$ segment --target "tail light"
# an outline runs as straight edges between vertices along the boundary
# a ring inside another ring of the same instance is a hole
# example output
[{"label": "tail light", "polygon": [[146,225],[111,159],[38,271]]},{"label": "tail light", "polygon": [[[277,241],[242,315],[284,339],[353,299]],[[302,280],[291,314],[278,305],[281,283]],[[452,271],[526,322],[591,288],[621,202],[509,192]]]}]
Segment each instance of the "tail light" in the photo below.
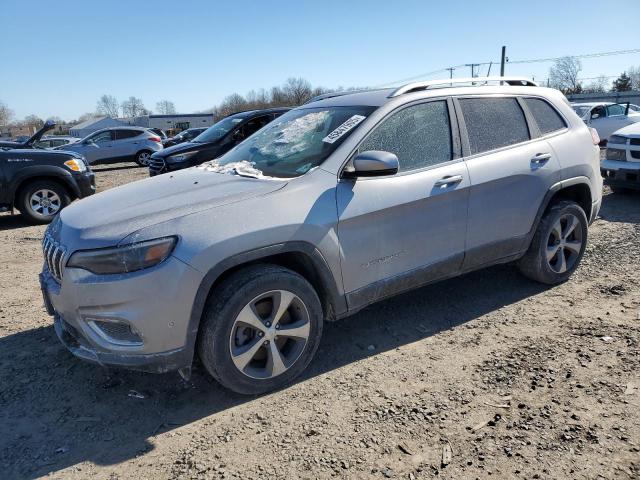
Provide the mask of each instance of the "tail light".
[{"label": "tail light", "polygon": [[152,136],[154,137],[149,137],[148,140],[156,142],[161,142],[161,138],[160,137]]},{"label": "tail light", "polygon": [[592,140],[594,145],[599,145],[601,141],[601,140],[598,133],[596,129],[590,127],[589,129],[591,134]]}]

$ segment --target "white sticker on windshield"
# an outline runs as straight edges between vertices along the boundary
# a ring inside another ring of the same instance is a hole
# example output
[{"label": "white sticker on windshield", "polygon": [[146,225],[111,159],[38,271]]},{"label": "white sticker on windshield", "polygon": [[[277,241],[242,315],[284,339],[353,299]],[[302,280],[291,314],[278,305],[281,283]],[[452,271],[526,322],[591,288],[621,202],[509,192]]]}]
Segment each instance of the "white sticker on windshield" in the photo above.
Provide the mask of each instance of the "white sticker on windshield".
[{"label": "white sticker on windshield", "polygon": [[332,144],[353,128],[363,121],[367,117],[360,115],[353,115],[342,124],[324,138],[322,141],[328,143]]}]

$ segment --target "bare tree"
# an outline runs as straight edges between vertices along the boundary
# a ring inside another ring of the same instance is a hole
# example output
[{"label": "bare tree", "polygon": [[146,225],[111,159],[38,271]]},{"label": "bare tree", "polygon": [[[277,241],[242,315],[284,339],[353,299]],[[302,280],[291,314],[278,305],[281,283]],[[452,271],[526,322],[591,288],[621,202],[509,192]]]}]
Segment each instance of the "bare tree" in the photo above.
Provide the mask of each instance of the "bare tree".
[{"label": "bare tree", "polygon": [[283,91],[291,105],[294,106],[302,105],[312,97],[312,91],[311,84],[306,80],[300,77],[296,78],[292,77],[286,80]]},{"label": "bare tree", "polygon": [[119,116],[119,105],[118,101],[115,96],[105,94],[100,97],[97,103],[96,107],[96,111],[98,114],[110,117],[115,118]]},{"label": "bare tree", "polygon": [[0,125],[4,126],[5,125],[9,124],[13,117],[13,112],[4,102],[0,101]]},{"label": "bare tree", "polygon": [[156,103],[156,110],[157,110],[159,114],[174,114],[176,113],[176,109],[174,103],[170,101],[166,100],[162,100]]},{"label": "bare tree", "polygon": [[601,75],[595,80],[583,88],[583,93],[602,93],[606,92],[609,86],[608,77]]},{"label": "bare tree", "polygon": [[82,123],[83,122],[91,119],[96,118],[96,114],[92,112],[88,112],[79,116],[78,120],[77,121],[78,123]]},{"label": "bare tree", "polygon": [[134,96],[130,96],[127,100],[123,101],[121,106],[122,112],[124,117],[136,117],[150,113],[144,106],[142,100]]},{"label": "bare tree", "polygon": [[566,94],[575,93],[579,93],[582,91],[582,87],[579,81],[578,76],[582,68],[580,60],[574,57],[563,57],[555,61],[554,65],[550,68],[549,75],[550,84],[553,88],[557,88]]},{"label": "bare tree", "polygon": [[633,90],[640,90],[640,67],[630,67],[627,73],[631,80],[631,85]]},{"label": "bare tree", "polygon": [[44,125],[44,120],[39,117],[35,115],[32,114],[27,116],[20,123],[34,130],[36,130],[40,128]]}]

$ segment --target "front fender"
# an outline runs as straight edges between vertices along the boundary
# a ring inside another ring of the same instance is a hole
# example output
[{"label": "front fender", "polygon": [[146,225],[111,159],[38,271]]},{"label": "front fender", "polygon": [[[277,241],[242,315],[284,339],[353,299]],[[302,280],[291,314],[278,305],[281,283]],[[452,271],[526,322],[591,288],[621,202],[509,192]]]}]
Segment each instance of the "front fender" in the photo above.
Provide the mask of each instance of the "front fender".
[{"label": "front fender", "polygon": [[15,198],[16,193],[22,184],[26,181],[49,178],[58,180],[67,187],[75,198],[80,196],[79,188],[73,177],[72,173],[60,167],[51,165],[35,165],[22,168],[12,177],[9,184],[10,198]]}]

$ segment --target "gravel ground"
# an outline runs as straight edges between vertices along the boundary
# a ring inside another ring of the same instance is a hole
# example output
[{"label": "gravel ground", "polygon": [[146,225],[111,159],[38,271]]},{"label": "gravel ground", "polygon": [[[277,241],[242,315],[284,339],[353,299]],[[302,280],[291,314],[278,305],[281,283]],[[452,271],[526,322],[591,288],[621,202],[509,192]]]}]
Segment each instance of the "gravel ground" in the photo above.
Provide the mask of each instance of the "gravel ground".
[{"label": "gravel ground", "polygon": [[[582,265],[569,282],[550,289],[523,279],[512,266],[495,267],[424,288],[375,305],[346,320],[327,325],[321,347],[304,378],[288,389],[260,397],[242,397],[223,390],[197,366],[191,381],[185,384],[176,374],[151,375],[129,372],[109,372],[75,359],[58,343],[43,305],[36,278],[42,264],[39,244],[44,228],[27,226],[18,217],[0,216],[0,426],[0,469],[2,478],[218,478],[539,478],[620,479],[640,477],[640,195],[605,195],[600,218],[591,227],[588,249]],[[145,177],[144,169],[113,164],[97,171],[99,190]]]}]

